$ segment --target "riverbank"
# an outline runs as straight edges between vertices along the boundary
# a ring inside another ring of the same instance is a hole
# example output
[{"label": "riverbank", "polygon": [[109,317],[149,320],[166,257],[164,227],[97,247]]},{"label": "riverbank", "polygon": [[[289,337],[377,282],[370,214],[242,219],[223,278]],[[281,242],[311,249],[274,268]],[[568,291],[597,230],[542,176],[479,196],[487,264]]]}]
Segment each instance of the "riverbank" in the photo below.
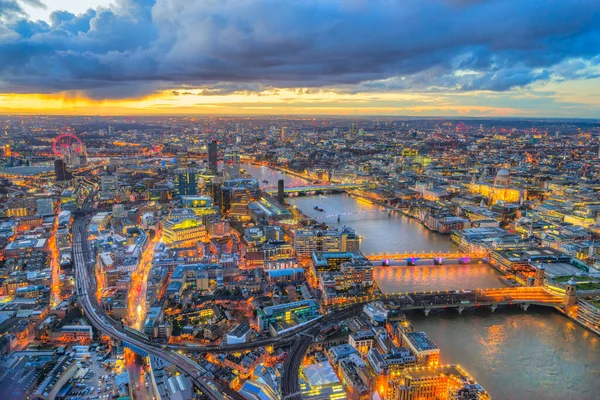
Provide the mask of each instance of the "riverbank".
[{"label": "riverbank", "polygon": [[[494,314],[482,306],[460,315],[456,312],[431,313],[427,318],[420,312],[411,313],[410,321],[418,330],[423,331],[441,348],[441,359],[443,363],[457,362],[474,375],[494,398],[505,399],[525,398],[529,400],[596,399],[599,387],[597,377],[600,372],[600,340],[586,328],[565,318],[551,307],[533,307],[526,312],[517,307],[498,309]],[[293,197],[286,200],[311,218],[324,215],[312,209],[317,204],[335,216],[318,220],[332,226],[349,226],[362,236],[361,250],[366,253],[425,251],[438,252],[457,252],[456,248],[448,236],[434,233],[416,220],[400,212],[393,212],[389,218],[379,205],[367,199],[343,195],[323,195],[312,197]],[[499,271],[493,268],[471,269],[465,267],[446,265],[440,268],[413,267],[391,268],[389,272],[383,267],[375,267],[374,274],[380,274],[378,287],[389,285],[390,292],[398,292],[402,286],[413,292],[420,284],[426,291],[433,281],[442,289],[455,286],[474,287],[486,286],[497,287]],[[291,185],[303,185],[299,178],[287,175],[276,170],[247,164],[247,171],[260,181],[276,182],[281,178]],[[344,214],[341,224],[337,224],[337,214]],[[464,282],[468,277],[472,282]]]}]

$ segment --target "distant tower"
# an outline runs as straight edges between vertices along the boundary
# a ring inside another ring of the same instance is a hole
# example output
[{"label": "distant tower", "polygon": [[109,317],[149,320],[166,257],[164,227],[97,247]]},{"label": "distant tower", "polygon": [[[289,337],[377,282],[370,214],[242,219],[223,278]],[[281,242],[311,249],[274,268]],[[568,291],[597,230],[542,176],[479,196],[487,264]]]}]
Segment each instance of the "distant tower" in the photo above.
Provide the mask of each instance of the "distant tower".
[{"label": "distant tower", "polygon": [[280,204],[284,204],[284,181],[283,179],[279,179],[278,182],[278,195],[277,199]]},{"label": "distant tower", "polygon": [[10,144],[6,144],[4,147],[4,156],[7,157],[11,157],[12,155],[11,146]]},{"label": "distant tower", "polygon": [[280,138],[282,142],[285,141],[286,129],[287,129],[286,127],[282,127],[281,130],[281,136]]},{"label": "distant tower", "polygon": [[544,281],[545,277],[545,268],[542,263],[537,266],[536,274],[534,280],[534,286],[539,287],[543,286]]},{"label": "distant tower", "polygon": [[108,133],[109,135],[113,135],[114,133],[114,126],[111,124],[109,124],[108,127]]},{"label": "distant tower", "polygon": [[71,179],[70,174],[67,170],[66,164],[65,163],[63,159],[56,159],[54,162],[55,176],[55,180],[59,182],[66,181]]},{"label": "distant tower", "polygon": [[588,256],[591,260],[594,258],[595,250],[594,246],[595,244],[593,240],[589,249]]},{"label": "distant tower", "polygon": [[565,307],[568,308],[576,305],[577,301],[577,295],[576,282],[573,277],[566,283],[565,303]]},{"label": "distant tower", "polygon": [[217,143],[215,140],[211,140],[213,141],[209,142],[207,147],[208,149],[208,159],[209,169],[211,173],[216,174],[217,172]]}]

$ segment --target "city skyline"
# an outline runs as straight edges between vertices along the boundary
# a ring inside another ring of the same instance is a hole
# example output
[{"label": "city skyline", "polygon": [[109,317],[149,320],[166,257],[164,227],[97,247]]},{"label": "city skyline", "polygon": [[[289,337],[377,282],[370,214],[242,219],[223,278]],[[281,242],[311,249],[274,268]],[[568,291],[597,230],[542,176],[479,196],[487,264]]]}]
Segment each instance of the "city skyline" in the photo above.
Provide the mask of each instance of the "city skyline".
[{"label": "city skyline", "polygon": [[476,1],[442,0],[434,2],[345,1],[277,3],[264,0],[241,2],[187,2],[178,0],[66,1],[13,0],[0,5],[3,66],[0,70],[0,113],[108,115],[281,115],[519,117],[595,118],[600,108],[599,46],[598,42],[600,5],[592,1],[563,2],[531,1],[525,6],[516,1]]}]

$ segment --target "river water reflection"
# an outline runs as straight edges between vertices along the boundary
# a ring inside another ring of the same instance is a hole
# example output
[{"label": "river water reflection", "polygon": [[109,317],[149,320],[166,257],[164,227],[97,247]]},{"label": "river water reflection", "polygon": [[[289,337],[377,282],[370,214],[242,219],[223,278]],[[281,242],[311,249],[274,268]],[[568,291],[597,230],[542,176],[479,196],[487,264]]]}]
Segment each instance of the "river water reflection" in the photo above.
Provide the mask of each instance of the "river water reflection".
[{"label": "river water reflection", "polygon": [[[465,312],[460,316],[454,311],[432,312],[428,318],[419,313],[410,314],[409,318],[418,329],[426,332],[440,346],[442,363],[459,363],[488,389],[494,399],[537,400],[572,399],[585,400],[600,399],[600,338],[594,335],[550,309],[531,307],[527,313],[517,308],[499,309],[493,314],[487,309]],[[333,226],[337,226],[337,215],[341,214],[340,224],[352,227],[363,237],[361,248],[364,253],[417,251],[455,251],[448,237],[430,232],[417,222],[402,216],[394,215],[390,217],[376,206],[352,198],[346,195],[321,196],[289,198],[289,202],[311,217],[317,217]],[[377,283],[384,292],[396,292],[499,287],[498,274],[491,266],[483,265],[458,265],[376,268],[374,275]],[[284,179],[287,186],[302,186],[305,182],[270,169],[246,165],[245,170],[261,181],[266,180],[269,186],[276,186],[278,179]],[[316,204],[326,211],[321,213],[313,209]]]}]

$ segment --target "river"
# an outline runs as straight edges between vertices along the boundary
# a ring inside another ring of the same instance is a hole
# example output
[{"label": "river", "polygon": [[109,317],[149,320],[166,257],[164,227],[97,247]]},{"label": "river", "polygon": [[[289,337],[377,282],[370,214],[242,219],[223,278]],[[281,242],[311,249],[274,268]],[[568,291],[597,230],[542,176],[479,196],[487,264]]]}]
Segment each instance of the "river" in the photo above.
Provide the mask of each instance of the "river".
[{"label": "river", "polygon": [[[585,400],[600,399],[600,338],[550,309],[531,307],[527,313],[517,308],[498,309],[494,314],[485,309],[458,314],[452,311],[432,312],[428,318],[419,313],[410,314],[409,319],[418,329],[426,332],[440,347],[442,363],[459,363],[476,378],[490,393],[494,399],[526,399],[530,400],[573,399]],[[390,217],[376,206],[345,195],[326,195],[322,196],[288,198],[288,202],[312,217],[319,217],[330,225],[337,226],[337,215],[341,214],[341,225],[351,226],[362,237],[361,248],[364,253],[419,251],[451,251],[455,249],[448,237],[430,232],[416,221],[395,214]],[[497,271],[485,264],[458,265],[376,268],[374,277],[383,292],[393,292],[500,287]],[[307,184],[303,180],[266,168],[244,165],[246,171],[261,181],[266,180],[269,186],[275,186],[278,179],[284,179],[287,186],[299,186]],[[326,211],[321,213],[313,209],[316,204]]]}]

